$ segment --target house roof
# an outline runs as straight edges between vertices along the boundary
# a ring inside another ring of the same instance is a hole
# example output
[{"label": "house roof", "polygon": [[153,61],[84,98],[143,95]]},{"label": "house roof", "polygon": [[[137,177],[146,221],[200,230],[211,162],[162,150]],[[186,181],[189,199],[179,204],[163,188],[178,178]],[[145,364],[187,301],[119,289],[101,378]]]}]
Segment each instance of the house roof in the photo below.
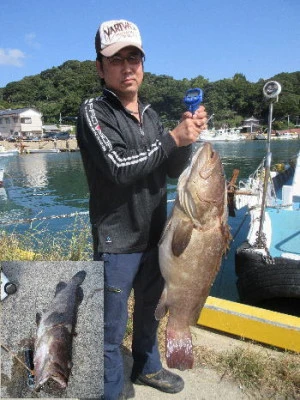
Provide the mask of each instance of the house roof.
[{"label": "house roof", "polygon": [[259,122],[259,119],[257,119],[253,116],[251,116],[251,117],[244,120],[244,122],[249,121],[255,121]]}]

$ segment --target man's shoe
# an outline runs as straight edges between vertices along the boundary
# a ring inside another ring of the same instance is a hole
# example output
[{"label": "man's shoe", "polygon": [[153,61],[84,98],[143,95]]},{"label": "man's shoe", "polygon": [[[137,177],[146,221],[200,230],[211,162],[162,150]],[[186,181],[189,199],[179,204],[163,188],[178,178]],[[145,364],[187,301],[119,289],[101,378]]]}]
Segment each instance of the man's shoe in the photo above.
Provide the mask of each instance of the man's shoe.
[{"label": "man's shoe", "polygon": [[143,375],[139,375],[133,383],[150,386],[155,388],[163,392],[170,393],[177,393],[184,389],[184,382],[182,378],[178,375],[171,372],[163,368],[161,370],[155,373],[151,374]]}]

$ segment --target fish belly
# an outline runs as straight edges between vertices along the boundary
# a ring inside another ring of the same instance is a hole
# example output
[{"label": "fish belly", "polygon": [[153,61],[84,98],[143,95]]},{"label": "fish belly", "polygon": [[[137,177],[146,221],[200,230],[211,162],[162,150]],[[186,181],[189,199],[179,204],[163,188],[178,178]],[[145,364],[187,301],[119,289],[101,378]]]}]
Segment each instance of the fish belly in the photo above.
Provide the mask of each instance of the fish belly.
[{"label": "fish belly", "polygon": [[178,257],[172,255],[172,233],[166,236],[160,247],[160,265],[163,276],[165,280],[165,286],[162,298],[158,307],[156,315],[162,317],[169,309],[169,314],[166,332],[166,359],[168,367],[183,370],[193,368],[193,350],[192,339],[189,326],[195,324],[198,319],[220,265],[224,248],[224,239],[221,230],[213,229],[205,232],[194,229],[188,245],[184,252]]}]

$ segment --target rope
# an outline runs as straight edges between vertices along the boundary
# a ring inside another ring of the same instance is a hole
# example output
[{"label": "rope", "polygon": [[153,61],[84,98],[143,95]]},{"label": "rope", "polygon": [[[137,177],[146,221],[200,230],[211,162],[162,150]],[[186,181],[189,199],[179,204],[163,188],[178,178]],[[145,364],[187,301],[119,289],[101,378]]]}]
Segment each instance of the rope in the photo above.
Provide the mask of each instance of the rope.
[{"label": "rope", "polygon": [[[81,215],[87,215],[90,213],[87,211],[83,211],[81,212],[76,212],[68,214],[54,215],[49,216],[45,217],[40,217],[26,218],[14,220],[9,221],[0,223],[0,226],[4,226],[22,224],[31,224],[32,222],[49,220],[67,218],[72,218]],[[174,202],[175,200],[176,199],[171,199],[166,201],[169,203],[170,202]]]},{"label": "rope", "polygon": [[14,358],[26,369],[33,375],[34,375],[34,370],[31,370],[17,355],[10,350],[7,346],[2,343],[1,342],[1,347],[7,352]]},{"label": "rope", "polygon": [[44,217],[25,218],[23,219],[13,220],[5,222],[1,222],[0,226],[4,225],[8,225],[21,224],[27,223],[29,224],[35,221],[42,221],[55,219],[68,218],[72,218],[81,215],[87,215],[90,213],[87,211],[83,211],[81,212],[76,212],[68,214],[55,215]]}]

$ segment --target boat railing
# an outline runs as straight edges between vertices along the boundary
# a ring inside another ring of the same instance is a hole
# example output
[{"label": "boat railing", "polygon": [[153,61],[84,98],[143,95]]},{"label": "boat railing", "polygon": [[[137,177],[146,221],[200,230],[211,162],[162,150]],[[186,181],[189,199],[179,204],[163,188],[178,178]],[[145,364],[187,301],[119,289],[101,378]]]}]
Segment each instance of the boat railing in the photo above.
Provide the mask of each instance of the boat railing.
[{"label": "boat railing", "polygon": [[[236,191],[237,199],[239,205],[238,209],[246,205],[250,208],[255,208],[261,205],[262,198],[264,190],[265,168],[265,157],[263,159],[255,171],[245,180],[240,180],[238,183],[238,190]],[[269,175],[266,197],[266,206],[274,206],[277,202],[277,198],[273,180]]]},{"label": "boat railing", "polygon": [[264,158],[257,168],[252,174],[250,174],[246,181],[244,180],[240,180],[238,184],[239,190],[246,190],[250,192],[253,192],[253,194],[258,194],[262,189],[264,169],[264,164],[265,160]]}]

